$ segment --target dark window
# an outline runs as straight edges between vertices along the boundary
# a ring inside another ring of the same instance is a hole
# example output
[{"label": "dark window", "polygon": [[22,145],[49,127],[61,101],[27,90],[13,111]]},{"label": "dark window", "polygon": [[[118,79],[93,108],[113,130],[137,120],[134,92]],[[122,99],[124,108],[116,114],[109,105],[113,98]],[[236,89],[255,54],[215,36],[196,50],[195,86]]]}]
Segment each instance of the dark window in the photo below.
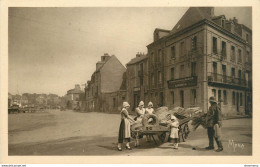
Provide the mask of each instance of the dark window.
[{"label": "dark window", "polygon": [[249,42],[249,36],[250,35],[246,34],[246,41]]},{"label": "dark window", "polygon": [[182,89],[180,92],[180,106],[184,108],[184,91]]},{"label": "dark window", "polygon": [[159,101],[160,99],[160,104],[159,105],[160,107],[164,105],[164,97],[163,92],[160,92],[160,97]]},{"label": "dark window", "polygon": [[222,18],[221,23],[222,28],[225,28],[225,20],[223,19]]},{"label": "dark window", "polygon": [[161,83],[162,81],[162,76],[160,71],[158,71],[158,83]]},{"label": "dark window", "polygon": [[247,51],[246,56],[246,62],[249,62],[249,51]]},{"label": "dark window", "polygon": [[195,36],[191,39],[192,41],[192,50],[196,50],[197,48],[197,37]]},{"label": "dark window", "polygon": [[212,89],[212,93],[215,98],[216,98],[216,89]]},{"label": "dark window", "polygon": [[240,93],[240,106],[243,106],[243,100],[242,93]]},{"label": "dark window", "polygon": [[235,61],[235,47],[233,46],[231,46],[231,60],[234,61]]},{"label": "dark window", "polygon": [[125,99],[125,97],[122,97],[123,102]]},{"label": "dark window", "polygon": [[218,90],[218,101],[220,101],[222,97],[221,94],[222,93],[221,90]]},{"label": "dark window", "polygon": [[117,106],[116,105],[116,100],[117,99],[113,98],[113,107]]},{"label": "dark window", "polygon": [[158,51],[158,61],[161,62],[162,62],[162,52],[160,48]]},{"label": "dark window", "polygon": [[236,100],[235,96],[235,92],[233,90],[232,95],[232,105],[235,105],[235,100],[236,102],[235,98]]},{"label": "dark window", "polygon": [[141,63],[140,66],[139,76],[140,80],[140,84],[142,87],[143,83],[143,63]]},{"label": "dark window", "polygon": [[222,41],[222,49],[221,53],[224,59],[226,58],[226,42]]},{"label": "dark window", "polygon": [[217,62],[213,62],[213,80],[216,81],[218,80],[217,75]]},{"label": "dark window", "polygon": [[180,47],[180,56],[184,56],[184,42],[181,42]]},{"label": "dark window", "polygon": [[196,93],[196,89],[192,89],[191,92],[191,105],[195,105],[196,103],[196,97],[197,97]]},{"label": "dark window", "polygon": [[171,58],[174,59],[175,57],[175,46],[172,46],[171,49]]},{"label": "dark window", "polygon": [[150,57],[151,63],[154,61],[154,53],[152,51],[151,55],[151,59]]},{"label": "dark window", "polygon": [[226,83],[227,82],[226,69],[226,65],[222,65],[222,76],[223,74],[222,78],[223,76],[223,81],[222,82]]},{"label": "dark window", "polygon": [[213,37],[213,53],[217,54],[217,38]]},{"label": "dark window", "polygon": [[153,86],[155,82],[154,81],[154,74],[152,72],[151,77],[151,82]]},{"label": "dark window", "polygon": [[226,90],[223,91],[224,99],[224,103],[226,106],[227,102],[227,94]]},{"label": "dark window", "polygon": [[191,76],[196,76],[196,62],[192,62],[191,65]]},{"label": "dark window", "polygon": [[171,92],[172,102],[173,105],[174,103],[174,92]]},{"label": "dark window", "polygon": [[175,79],[174,72],[174,67],[172,67],[171,70],[171,79]]},{"label": "dark window", "polygon": [[184,76],[184,71],[185,73],[184,69],[184,65],[181,65],[180,71],[181,69],[180,74],[181,78],[185,77]]},{"label": "dark window", "polygon": [[240,49],[238,49],[238,62],[240,62],[241,64],[242,60],[242,54]]},{"label": "dark window", "polygon": [[154,62],[158,61],[157,60],[157,58],[158,54],[157,56],[155,52],[154,57]]},{"label": "dark window", "polygon": [[231,75],[233,77],[235,77],[235,68],[232,68],[231,71],[232,72]]}]

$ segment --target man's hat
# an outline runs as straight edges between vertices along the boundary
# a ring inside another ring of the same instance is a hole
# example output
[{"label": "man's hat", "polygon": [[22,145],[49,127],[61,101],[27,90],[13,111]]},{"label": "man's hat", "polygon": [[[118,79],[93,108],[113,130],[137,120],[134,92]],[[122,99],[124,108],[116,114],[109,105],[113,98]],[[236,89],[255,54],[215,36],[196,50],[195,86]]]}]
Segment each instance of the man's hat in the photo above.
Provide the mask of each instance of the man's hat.
[{"label": "man's hat", "polygon": [[217,102],[214,96],[213,96],[209,98],[209,101],[212,102],[217,103]]}]

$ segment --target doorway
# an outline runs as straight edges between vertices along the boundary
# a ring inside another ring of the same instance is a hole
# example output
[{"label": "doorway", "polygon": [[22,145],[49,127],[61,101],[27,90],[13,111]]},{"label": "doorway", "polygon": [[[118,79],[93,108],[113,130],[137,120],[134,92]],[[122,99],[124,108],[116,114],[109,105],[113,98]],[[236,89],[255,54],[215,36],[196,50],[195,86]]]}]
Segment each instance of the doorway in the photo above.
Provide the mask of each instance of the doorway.
[{"label": "doorway", "polygon": [[160,92],[160,107],[164,105],[163,100],[164,102],[163,92]]},{"label": "doorway", "polygon": [[180,105],[183,109],[184,107],[184,91],[182,89],[180,92],[180,98],[181,102],[180,100]]},{"label": "doorway", "polygon": [[236,104],[237,112],[239,112],[239,103],[240,105],[239,100],[239,93],[237,91],[236,96]]},{"label": "doorway", "polygon": [[138,105],[140,101],[140,96],[138,94],[134,94],[134,101],[133,110],[135,110],[135,109]]}]

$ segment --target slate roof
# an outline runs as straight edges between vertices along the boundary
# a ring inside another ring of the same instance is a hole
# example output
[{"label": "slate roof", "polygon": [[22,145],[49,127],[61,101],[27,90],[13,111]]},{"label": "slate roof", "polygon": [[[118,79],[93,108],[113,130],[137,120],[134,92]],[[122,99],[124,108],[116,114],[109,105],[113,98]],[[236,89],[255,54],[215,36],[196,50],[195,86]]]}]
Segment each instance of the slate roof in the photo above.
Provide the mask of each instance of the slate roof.
[{"label": "slate roof", "polygon": [[129,65],[137,63],[149,57],[146,55],[142,55],[142,56],[131,59],[132,60],[125,65]]},{"label": "slate roof", "polygon": [[211,7],[190,7],[182,17],[177,23],[171,31],[170,34],[172,34],[182,30],[202,20],[207,19],[211,20],[211,17],[215,17],[211,15]]}]

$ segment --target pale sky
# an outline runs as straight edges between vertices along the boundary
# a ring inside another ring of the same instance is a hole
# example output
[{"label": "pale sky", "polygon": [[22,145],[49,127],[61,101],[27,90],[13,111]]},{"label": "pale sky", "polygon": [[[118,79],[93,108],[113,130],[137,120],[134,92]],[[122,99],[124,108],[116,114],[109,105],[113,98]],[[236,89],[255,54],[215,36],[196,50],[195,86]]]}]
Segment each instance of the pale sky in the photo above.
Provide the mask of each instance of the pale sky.
[{"label": "pale sky", "polygon": [[[137,52],[142,52],[147,53],[146,46],[153,41],[153,32],[155,28],[167,29],[171,30],[188,8],[174,8],[170,7],[162,8],[96,8],[9,8],[9,92],[13,94],[21,93],[54,93],[61,96],[65,95],[67,90],[74,88],[74,84],[85,84],[90,78],[95,69],[96,63],[104,53],[113,54],[125,65],[129,61],[134,58]],[[215,8],[215,15],[225,14],[227,18],[231,18],[236,17],[240,23],[244,24],[250,28],[252,27],[252,13],[251,8]]]}]

